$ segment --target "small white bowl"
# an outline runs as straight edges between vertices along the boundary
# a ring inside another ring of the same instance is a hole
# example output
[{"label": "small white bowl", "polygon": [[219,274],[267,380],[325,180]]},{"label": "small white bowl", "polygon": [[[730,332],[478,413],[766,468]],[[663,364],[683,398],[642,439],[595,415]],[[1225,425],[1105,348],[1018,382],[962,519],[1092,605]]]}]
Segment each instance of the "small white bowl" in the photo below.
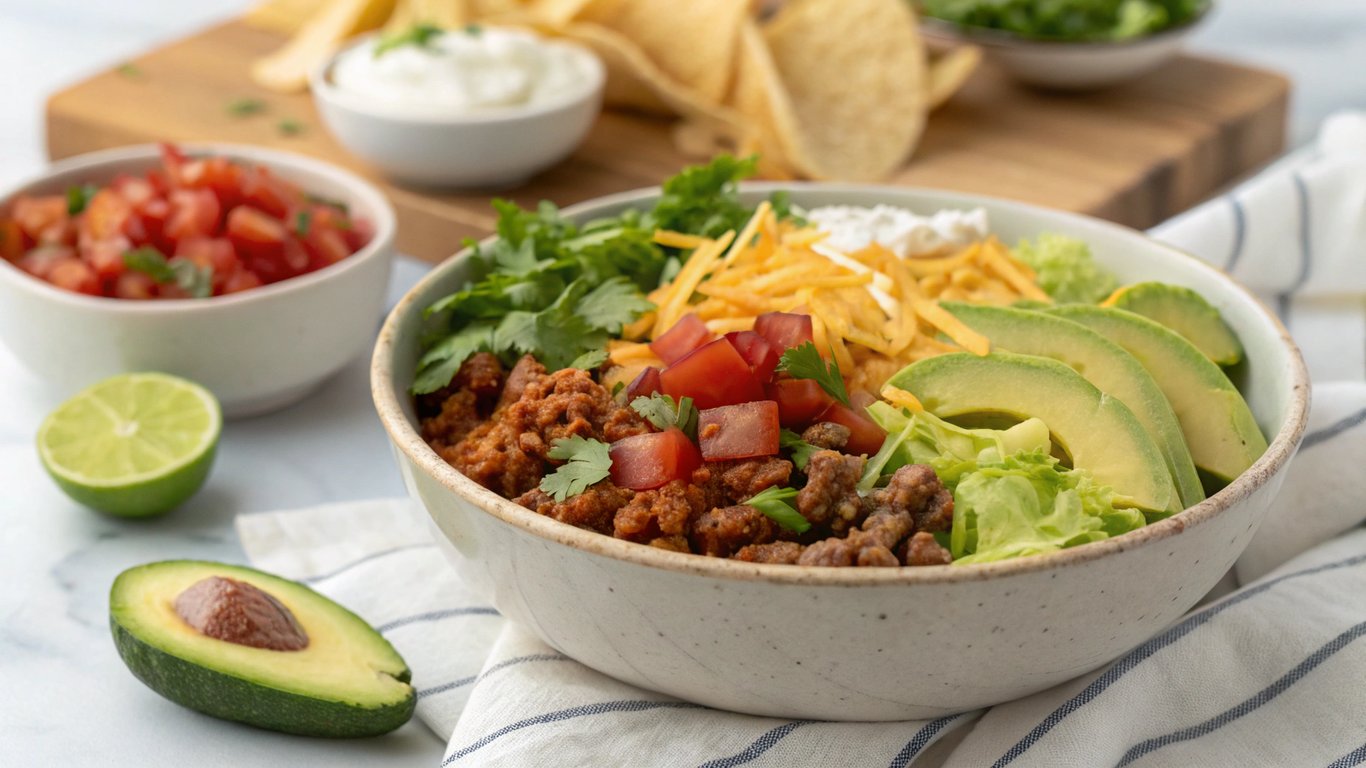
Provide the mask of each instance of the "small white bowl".
[{"label": "small white bowl", "polygon": [[461,115],[441,116],[394,115],[332,83],[331,72],[338,57],[353,49],[373,44],[375,35],[365,35],[343,49],[310,75],[310,84],[316,106],[328,130],[347,149],[396,181],[425,186],[460,188],[499,188],[515,185],[563,160],[583,142],[600,111],[606,72],[602,62],[590,50],[566,41],[546,39],[544,43],[562,48],[580,60],[588,76],[579,87],[550,102],[532,105],[491,108]]},{"label": "small white bowl", "polygon": [[1178,53],[1191,33],[1209,16],[1212,4],[1197,16],[1183,24],[1152,34],[1128,40],[1088,42],[1074,42],[1031,39],[994,29],[970,27],[929,17],[923,17],[922,28],[928,38],[980,46],[989,60],[1020,82],[1039,87],[1060,90],[1094,90],[1134,79],[1155,69]]},{"label": "small white bowl", "polygon": [[[272,173],[315,195],[345,203],[356,216],[374,225],[373,239],[355,254],[321,270],[237,294],[200,299],[141,301],[81,295],[53,286],[0,259],[0,340],[58,396],[65,397],[105,377],[129,371],[161,371],[199,382],[217,396],[228,418],[269,412],[299,400],[369,347],[384,310],[396,229],[395,213],[385,197],[369,183],[332,165],[288,153],[231,144],[185,144],[182,148],[192,155],[218,155],[268,167]],[[161,164],[157,145],[140,145],[81,155],[55,164],[41,176],[0,195],[0,207],[19,194],[59,194],[80,183],[105,184],[120,174],[140,174]]]}]

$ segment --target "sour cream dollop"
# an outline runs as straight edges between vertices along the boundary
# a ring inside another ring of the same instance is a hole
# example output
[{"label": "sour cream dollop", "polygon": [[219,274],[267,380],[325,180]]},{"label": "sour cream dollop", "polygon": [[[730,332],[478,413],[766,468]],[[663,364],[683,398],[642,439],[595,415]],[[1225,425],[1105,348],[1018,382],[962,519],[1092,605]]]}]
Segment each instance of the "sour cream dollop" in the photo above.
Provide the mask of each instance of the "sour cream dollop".
[{"label": "sour cream dollop", "polygon": [[573,46],[543,38],[531,32],[516,29],[473,26],[465,29],[439,33],[419,44],[402,45],[376,55],[377,41],[346,50],[337,57],[330,74],[334,86],[351,97],[364,100],[372,107],[397,116],[438,116],[463,115],[518,106],[529,106],[569,100],[591,86],[594,77],[589,54]]},{"label": "sour cream dollop", "polygon": [[984,239],[989,232],[985,209],[943,209],[929,216],[921,216],[903,208],[886,205],[871,207],[843,206],[828,206],[812,209],[806,213],[807,219],[819,229],[829,233],[823,244],[836,251],[847,253],[859,251],[875,242],[904,258],[937,256]]}]

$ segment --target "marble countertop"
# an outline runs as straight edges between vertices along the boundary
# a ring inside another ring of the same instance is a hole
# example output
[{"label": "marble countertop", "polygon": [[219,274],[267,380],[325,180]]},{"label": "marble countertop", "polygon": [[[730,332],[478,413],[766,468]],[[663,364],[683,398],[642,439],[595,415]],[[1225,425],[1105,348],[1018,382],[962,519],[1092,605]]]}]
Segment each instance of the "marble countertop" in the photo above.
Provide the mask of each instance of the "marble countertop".
[{"label": "marble countertop", "polygon": [[[206,487],[188,506],[161,520],[137,523],[108,519],[81,508],[64,497],[43,473],[31,443],[41,417],[58,403],[0,346],[0,689],[0,765],[181,765],[188,759],[199,765],[434,765],[442,745],[417,722],[381,740],[331,742],[282,736],[217,721],[180,708],[150,693],[119,663],[107,630],[107,589],[116,573],[136,563],[176,557],[242,560],[231,526],[234,515],[336,501],[398,495],[403,492],[386,440],[370,406],[364,361],[357,360],[305,403],[273,416],[228,423],[219,460]],[[153,44],[241,11],[244,0],[130,0],[117,4],[53,0],[0,0],[0,90],[7,104],[0,126],[0,188],[42,168],[42,102],[47,93],[92,71],[114,64]],[[1358,0],[1315,0],[1312,9],[1278,0],[1224,0],[1214,21],[1194,38],[1194,49],[1281,70],[1295,79],[1292,142],[1306,142],[1320,119],[1337,108],[1366,105],[1360,73],[1366,72],[1366,4]],[[399,262],[393,286],[395,297],[422,272],[420,264]]]}]

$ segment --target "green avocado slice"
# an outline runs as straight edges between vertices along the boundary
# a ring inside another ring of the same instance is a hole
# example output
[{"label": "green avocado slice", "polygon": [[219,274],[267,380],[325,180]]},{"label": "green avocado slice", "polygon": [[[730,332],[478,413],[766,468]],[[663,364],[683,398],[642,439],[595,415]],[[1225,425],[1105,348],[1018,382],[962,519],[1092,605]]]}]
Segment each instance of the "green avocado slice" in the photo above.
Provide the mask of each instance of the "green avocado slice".
[{"label": "green avocado slice", "polygon": [[1082,324],[1100,333],[1130,352],[1156,380],[1175,412],[1196,466],[1222,483],[1227,483],[1243,472],[1266,451],[1268,443],[1244,399],[1220,368],[1182,336],[1158,323],[1126,310],[1078,305],[1060,306],[1047,312]]},{"label": "green avocado slice", "polygon": [[1129,408],[1161,451],[1178,493],[1169,511],[1176,512],[1202,501],[1205,494],[1175,413],[1156,382],[1136,359],[1121,347],[1083,325],[1050,315],[1022,309],[944,302],[942,306],[971,328],[989,338],[994,349],[1050,358],[1066,364],[1103,392],[1117,398]]},{"label": "green avocado slice", "polygon": [[[215,717],[286,733],[330,737],[378,736],[398,728],[412,716],[416,699],[407,665],[386,639],[353,613],[301,584],[246,567],[203,561],[177,560],[151,563],[126,570],[116,578],[110,593],[110,624],[117,650],[132,673],[156,692],[177,703]],[[299,650],[277,650],[241,644],[203,634],[184,619],[174,603],[190,587],[212,577],[229,579],[258,588],[291,614],[307,638],[307,644]]]},{"label": "green avocado slice", "polygon": [[1102,392],[1066,364],[1043,357],[996,351],[982,357],[969,353],[955,353],[923,359],[899,371],[887,383],[913,393],[930,413],[948,419],[977,414],[1004,414],[1019,420],[1037,416],[1047,425],[1053,438],[1070,455],[1074,467],[1088,470],[1097,482],[1111,487],[1116,493],[1115,504],[1164,515],[1171,507],[1176,491],[1160,450],[1127,406],[1115,397]]},{"label": "green avocado slice", "polygon": [[1223,320],[1218,310],[1196,291],[1185,287],[1155,282],[1145,282],[1125,286],[1114,292],[1101,306],[1111,306],[1141,315],[1169,328],[1191,342],[1207,357],[1218,365],[1228,367],[1236,364],[1243,358],[1244,350],[1236,334]]}]

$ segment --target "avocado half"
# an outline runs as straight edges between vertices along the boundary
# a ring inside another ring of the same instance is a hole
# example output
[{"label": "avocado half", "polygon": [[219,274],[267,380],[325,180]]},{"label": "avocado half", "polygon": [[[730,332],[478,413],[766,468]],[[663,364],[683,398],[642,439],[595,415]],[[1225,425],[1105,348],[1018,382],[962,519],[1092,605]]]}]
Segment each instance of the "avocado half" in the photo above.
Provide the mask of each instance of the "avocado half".
[{"label": "avocado half", "polygon": [[[249,568],[205,561],[177,560],[152,563],[128,569],[116,578],[110,593],[110,625],[118,652],[132,673],[156,692],[181,705],[215,717],[291,734],[330,737],[376,736],[399,728],[412,716],[416,699],[407,665],[387,640],[353,613],[302,584]],[[293,617],[295,631],[307,637],[305,646],[293,650],[275,650],[216,638],[195,628],[176,605],[186,591],[212,578],[254,588]]]}]

